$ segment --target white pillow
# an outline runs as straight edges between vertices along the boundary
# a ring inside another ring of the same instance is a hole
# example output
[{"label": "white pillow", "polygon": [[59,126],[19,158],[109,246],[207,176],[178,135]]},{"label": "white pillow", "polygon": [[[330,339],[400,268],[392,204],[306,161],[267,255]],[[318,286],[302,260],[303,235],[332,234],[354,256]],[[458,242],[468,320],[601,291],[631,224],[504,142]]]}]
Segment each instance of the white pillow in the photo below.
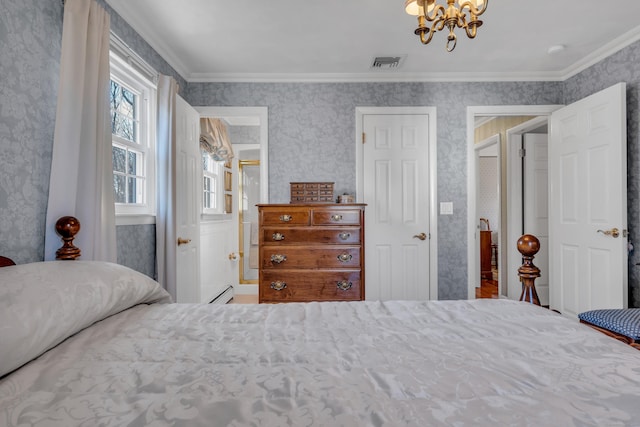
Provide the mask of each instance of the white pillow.
[{"label": "white pillow", "polygon": [[56,261],[33,263],[0,268],[0,377],[28,362],[72,335],[98,321],[140,303],[171,302],[170,296],[157,282],[142,274],[121,265],[94,261]]}]

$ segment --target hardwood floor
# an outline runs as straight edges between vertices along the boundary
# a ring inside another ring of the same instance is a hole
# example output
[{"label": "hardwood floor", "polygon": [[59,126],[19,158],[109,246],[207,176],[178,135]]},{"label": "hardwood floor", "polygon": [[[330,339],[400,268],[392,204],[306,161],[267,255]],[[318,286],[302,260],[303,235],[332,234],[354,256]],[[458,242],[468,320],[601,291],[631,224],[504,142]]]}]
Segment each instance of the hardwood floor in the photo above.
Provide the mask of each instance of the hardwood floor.
[{"label": "hardwood floor", "polygon": [[498,291],[498,282],[494,280],[481,279],[481,286],[478,288],[476,288],[476,298],[499,298]]},{"label": "hardwood floor", "polygon": [[258,304],[258,295],[234,295],[234,297],[227,303],[230,304]]}]

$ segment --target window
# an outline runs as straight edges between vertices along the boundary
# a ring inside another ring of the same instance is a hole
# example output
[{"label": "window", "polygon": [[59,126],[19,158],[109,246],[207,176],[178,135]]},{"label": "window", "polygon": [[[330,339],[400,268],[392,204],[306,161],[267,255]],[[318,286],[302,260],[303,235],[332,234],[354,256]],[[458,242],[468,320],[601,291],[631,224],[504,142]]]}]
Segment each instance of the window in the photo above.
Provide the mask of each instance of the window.
[{"label": "window", "polygon": [[203,214],[219,214],[223,213],[222,205],[220,201],[220,196],[222,193],[222,184],[220,178],[223,170],[222,165],[223,162],[213,160],[212,155],[202,150],[203,180]]},{"label": "window", "polygon": [[112,52],[110,59],[111,71],[111,80],[109,89],[112,138],[113,174],[114,195],[117,215],[153,215],[155,211],[155,120],[155,86]]}]

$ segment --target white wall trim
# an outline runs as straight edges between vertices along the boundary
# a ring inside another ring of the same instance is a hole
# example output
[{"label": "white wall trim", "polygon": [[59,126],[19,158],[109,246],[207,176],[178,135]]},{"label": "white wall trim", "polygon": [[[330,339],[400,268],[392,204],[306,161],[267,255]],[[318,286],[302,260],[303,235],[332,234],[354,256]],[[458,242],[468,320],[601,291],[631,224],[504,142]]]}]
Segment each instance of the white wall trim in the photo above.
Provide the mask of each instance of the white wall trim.
[{"label": "white wall trim", "polygon": [[363,116],[367,114],[417,114],[429,116],[429,188],[430,196],[429,229],[430,236],[429,245],[429,299],[438,300],[438,243],[437,189],[437,112],[436,107],[417,106],[415,107],[356,107],[356,136],[355,140],[356,158],[356,200],[361,203],[363,196],[363,186],[364,174],[362,137],[363,131]]},{"label": "white wall trim", "polygon": [[180,59],[178,55],[174,54],[174,50],[153,36],[155,32],[151,29],[156,23],[150,20],[140,19],[136,18],[136,14],[131,9],[128,2],[120,2],[106,1],[121,17],[127,17],[126,21],[142,38],[145,41],[183,78],[190,74],[187,68]]},{"label": "white wall trim", "polygon": [[[499,133],[491,136],[482,141],[474,146],[475,150],[479,152],[480,151],[486,148],[496,145],[500,143],[500,135]],[[499,150],[498,153],[499,155]]]},{"label": "white wall trim", "polygon": [[150,225],[156,223],[156,216],[151,214],[116,214],[116,226],[127,225]]},{"label": "white wall trim", "polygon": [[[467,106],[467,221],[468,290],[468,299],[475,299],[475,275],[470,273],[476,270],[478,261],[476,247],[476,222],[475,215],[477,207],[476,176],[477,173],[475,161],[473,161],[475,154],[475,116],[548,116],[554,111],[562,107],[562,105],[505,105],[501,106]],[[508,181],[506,191],[510,191]],[[509,174],[509,165],[507,165],[507,174]]]}]

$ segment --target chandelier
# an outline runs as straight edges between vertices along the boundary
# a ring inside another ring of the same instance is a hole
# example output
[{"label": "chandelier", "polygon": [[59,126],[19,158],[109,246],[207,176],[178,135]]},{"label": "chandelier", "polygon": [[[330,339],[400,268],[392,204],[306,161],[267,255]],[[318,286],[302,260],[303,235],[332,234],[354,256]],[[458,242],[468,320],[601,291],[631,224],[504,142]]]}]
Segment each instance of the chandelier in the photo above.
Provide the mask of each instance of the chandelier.
[{"label": "chandelier", "polygon": [[[477,18],[484,13],[487,7],[488,0],[447,0],[447,7],[436,3],[437,0],[405,0],[405,11],[411,15],[418,16],[418,27],[415,31],[415,34],[420,36],[420,41],[424,44],[428,44],[431,40],[435,32],[442,30],[446,27],[450,30],[447,38],[446,49],[449,52],[453,51],[457,42],[457,38],[454,32],[456,27],[463,28],[469,38],[475,38],[477,32],[477,28],[482,25],[482,21]],[[430,29],[426,23],[427,21],[431,23]]]}]

